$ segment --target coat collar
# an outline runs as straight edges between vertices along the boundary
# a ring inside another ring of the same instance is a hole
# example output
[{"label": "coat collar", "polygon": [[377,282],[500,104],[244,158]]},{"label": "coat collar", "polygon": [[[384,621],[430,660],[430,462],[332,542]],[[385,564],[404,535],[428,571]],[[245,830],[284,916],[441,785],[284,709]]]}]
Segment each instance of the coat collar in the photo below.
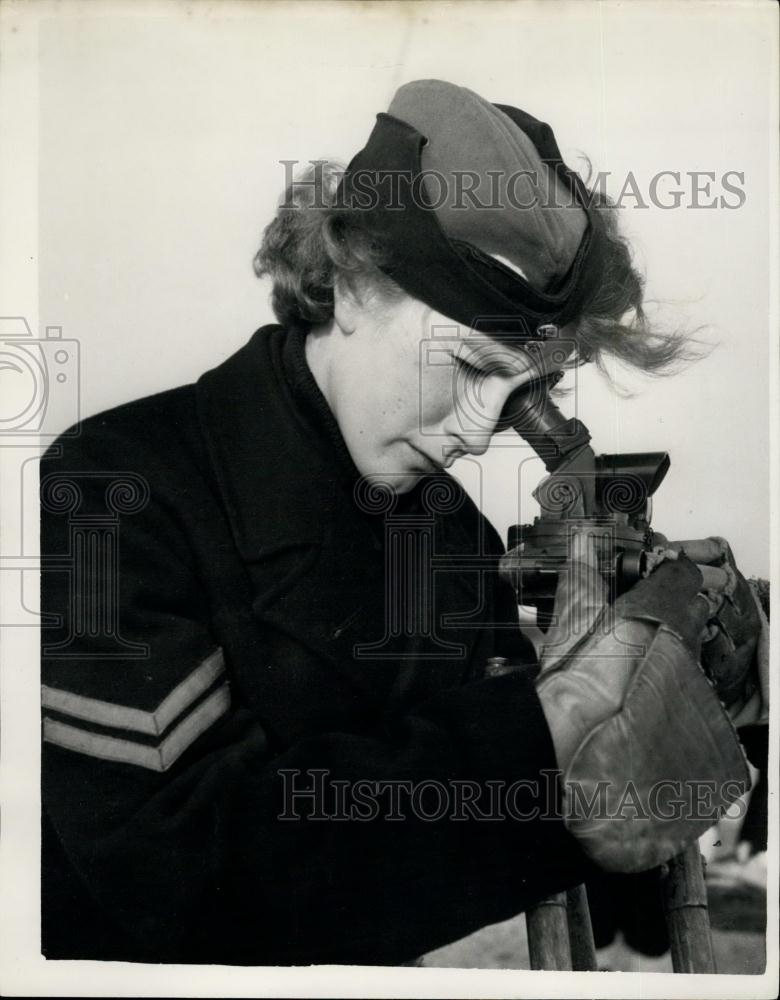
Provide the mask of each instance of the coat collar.
[{"label": "coat collar", "polygon": [[239,553],[245,561],[254,561],[287,546],[320,542],[325,525],[348,499],[358,475],[326,402],[305,363],[304,333],[272,325],[259,329],[245,346],[217,367],[203,375],[197,384],[198,408],[201,429],[228,514]]}]

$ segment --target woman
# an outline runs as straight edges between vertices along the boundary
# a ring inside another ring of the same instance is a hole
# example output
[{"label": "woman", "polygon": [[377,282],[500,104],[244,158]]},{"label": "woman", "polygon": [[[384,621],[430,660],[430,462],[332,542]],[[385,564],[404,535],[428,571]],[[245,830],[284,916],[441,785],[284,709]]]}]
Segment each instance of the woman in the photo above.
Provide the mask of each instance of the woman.
[{"label": "woman", "polygon": [[[564,365],[599,360],[605,350],[658,372],[681,355],[678,343],[648,331],[641,314],[641,285],[608,207],[592,201],[580,179],[562,164],[550,128],[517,111],[437,80],[405,85],[340,183],[325,169],[292,187],[255,261],[272,279],[279,326],[263,328],[238,353],[197,382],[85,420],[79,437],[47,455],[42,466],[43,552],[72,568],[44,574],[43,606],[58,622],[44,633],[44,815],[43,949],[47,957],[259,964],[330,962],[398,963],[515,913],[541,897],[580,881],[592,869],[594,852],[561,816],[558,771],[594,769],[570,738],[621,714],[628,683],[597,656],[538,664],[533,647],[518,633],[515,594],[495,573],[502,546],[494,530],[444,469],[459,456],[484,452],[512,396]],[[692,562],[673,549],[625,614],[645,612],[673,638],[677,666],[690,675],[696,713],[721,752],[705,773],[740,779],[744,765],[715,693],[697,685],[701,627],[719,601],[697,599],[703,578]],[[558,610],[594,605],[592,544],[579,544]],[[486,677],[485,664],[499,655],[516,669]],[[443,177],[444,199],[430,187]]]}]

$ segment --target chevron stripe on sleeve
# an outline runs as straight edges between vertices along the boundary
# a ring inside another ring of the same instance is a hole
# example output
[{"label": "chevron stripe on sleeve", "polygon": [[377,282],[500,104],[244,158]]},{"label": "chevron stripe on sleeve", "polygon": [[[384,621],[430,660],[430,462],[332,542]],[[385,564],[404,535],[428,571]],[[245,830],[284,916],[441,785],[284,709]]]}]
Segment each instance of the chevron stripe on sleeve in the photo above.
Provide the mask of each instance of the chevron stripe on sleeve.
[{"label": "chevron stripe on sleeve", "polygon": [[44,685],[42,689],[42,704],[44,709],[43,736],[46,742],[89,756],[163,772],[170,768],[193,743],[229,710],[231,702],[222,649],[218,648],[205,659],[151,711],[105,701]]}]

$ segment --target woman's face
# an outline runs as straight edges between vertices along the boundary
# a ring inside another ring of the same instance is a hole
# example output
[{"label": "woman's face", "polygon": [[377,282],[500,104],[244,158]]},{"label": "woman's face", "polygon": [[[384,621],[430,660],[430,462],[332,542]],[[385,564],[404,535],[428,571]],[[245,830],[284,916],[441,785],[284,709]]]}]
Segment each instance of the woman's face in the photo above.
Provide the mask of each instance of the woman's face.
[{"label": "woman's face", "polygon": [[558,338],[534,345],[535,354],[499,342],[454,322],[407,295],[392,303],[371,294],[359,298],[336,291],[336,318],[326,330],[314,331],[307,340],[307,358],[336,418],[355,465],[363,476],[386,483],[398,494],[410,490],[421,476],[447,467],[464,454],[479,455],[486,450],[510,393],[544,373],[559,369],[571,351],[571,343]]}]

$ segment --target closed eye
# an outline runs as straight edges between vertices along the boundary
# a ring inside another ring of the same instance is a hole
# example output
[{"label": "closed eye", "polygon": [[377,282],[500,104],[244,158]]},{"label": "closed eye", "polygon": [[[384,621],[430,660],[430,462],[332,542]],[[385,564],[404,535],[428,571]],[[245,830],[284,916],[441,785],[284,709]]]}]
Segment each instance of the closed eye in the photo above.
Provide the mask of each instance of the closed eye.
[{"label": "closed eye", "polygon": [[453,355],[455,361],[467,377],[484,379],[490,377],[499,377],[505,379],[516,379],[523,372],[518,372],[517,368],[511,368],[498,362],[488,359],[486,368],[479,368],[472,364],[463,357],[459,355]]},{"label": "closed eye", "polygon": [[478,377],[482,378],[489,374],[489,373],[473,365],[461,356],[453,355],[456,362],[460,369],[467,375],[474,378]]}]

